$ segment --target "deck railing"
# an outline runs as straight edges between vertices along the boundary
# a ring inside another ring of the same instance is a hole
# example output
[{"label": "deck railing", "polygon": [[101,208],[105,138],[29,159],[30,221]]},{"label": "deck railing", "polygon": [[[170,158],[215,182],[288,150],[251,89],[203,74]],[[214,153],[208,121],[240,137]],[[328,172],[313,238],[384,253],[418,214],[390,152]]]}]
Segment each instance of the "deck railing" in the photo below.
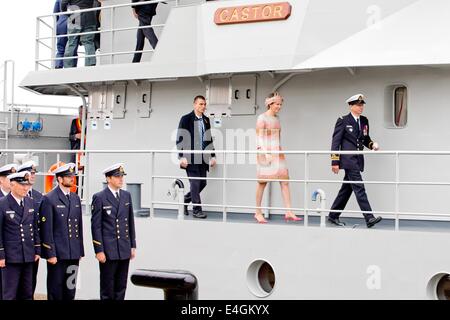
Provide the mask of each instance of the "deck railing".
[{"label": "deck railing", "polygon": [[[392,156],[395,161],[395,176],[394,180],[374,181],[363,181],[367,185],[379,185],[394,186],[394,211],[371,211],[375,214],[395,219],[395,230],[399,230],[401,217],[414,216],[418,219],[441,218],[450,218],[450,212],[406,212],[400,210],[400,186],[433,186],[450,187],[450,181],[435,182],[429,181],[402,181],[400,176],[401,158],[405,156],[450,156],[450,152],[442,151],[362,151],[358,152],[350,151],[332,152],[338,154],[359,154],[375,156]],[[84,172],[78,175],[84,178],[83,188],[79,190],[88,211],[90,203],[90,195],[88,179],[95,174],[90,171],[90,162],[95,161],[94,156],[104,154],[114,154],[114,159],[120,163],[121,156],[133,154],[140,155],[145,155],[149,162],[140,164],[150,168],[150,174],[148,178],[150,203],[150,217],[155,218],[155,206],[173,206],[178,209],[182,206],[182,202],[160,201],[155,201],[155,181],[160,180],[172,180],[176,179],[189,180],[183,175],[156,175],[156,167],[155,156],[177,154],[178,150],[85,150]],[[253,211],[257,209],[270,210],[287,210],[288,208],[268,206],[262,207],[239,205],[230,205],[227,200],[228,182],[252,182],[261,181],[261,179],[232,177],[227,176],[230,164],[227,159],[227,155],[249,155],[266,154],[266,151],[250,151],[246,150],[240,151],[223,150],[207,151],[182,151],[186,154],[209,154],[213,152],[224,157],[219,165],[223,167],[222,177],[188,178],[193,179],[222,182],[222,203],[202,203],[202,207],[222,210],[223,222],[227,222],[227,213],[232,209],[244,209]],[[294,212],[303,214],[305,227],[309,226],[309,217],[315,215],[317,208],[310,208],[310,194],[308,186],[312,184],[324,184],[361,183],[361,181],[343,181],[339,179],[319,180],[310,178],[310,157],[316,155],[329,156],[331,151],[281,151],[286,155],[301,155],[304,159],[304,173],[302,179],[290,179],[289,183],[303,184],[303,207],[289,209]],[[78,152],[67,150],[0,150],[3,154],[7,154],[12,157],[16,154],[40,155],[44,158],[40,175],[46,176],[51,174],[46,172],[49,166],[47,159],[48,155],[52,154],[58,162],[63,154],[71,154]],[[352,210],[342,210],[346,213],[367,213],[363,211]],[[266,182],[278,182],[286,180],[267,179]],[[337,210],[323,209],[324,213],[337,212]],[[272,154],[281,153],[273,150]]]},{"label": "deck railing", "polygon": [[[130,31],[142,29],[154,28],[157,30],[164,28],[165,24],[153,24],[146,26],[139,26],[117,27],[116,13],[119,9],[145,5],[158,3],[171,4],[175,6],[179,6],[179,0],[153,0],[137,3],[129,3],[105,6],[79,10],[75,10],[39,16],[36,19],[35,56],[35,71],[40,70],[42,67],[45,70],[55,68],[55,61],[62,61],[71,59],[75,59],[95,57],[111,57],[111,64],[114,64],[114,60],[116,56],[133,54],[138,53],[153,53],[155,49],[147,49],[138,51],[134,50],[119,51],[114,48],[116,40],[116,34],[119,32]],[[56,57],[57,49],[56,41],[60,38],[74,36],[93,35],[99,34],[102,35],[106,34],[110,35],[109,39],[111,46],[110,52],[104,52],[88,55],[81,51],[75,56]],[[78,15],[89,12],[98,12],[109,13],[109,27],[106,29],[102,27],[98,30],[94,31],[62,34],[57,35],[57,17],[65,15],[69,16],[74,15]],[[44,48],[47,55],[51,58],[42,58]]]}]

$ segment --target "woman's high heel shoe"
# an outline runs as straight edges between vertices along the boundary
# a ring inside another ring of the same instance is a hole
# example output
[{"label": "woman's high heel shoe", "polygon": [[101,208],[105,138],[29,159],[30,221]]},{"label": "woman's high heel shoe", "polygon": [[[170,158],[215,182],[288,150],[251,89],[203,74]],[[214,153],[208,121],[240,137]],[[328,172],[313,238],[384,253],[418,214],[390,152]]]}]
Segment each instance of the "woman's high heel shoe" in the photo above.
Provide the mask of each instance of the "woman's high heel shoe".
[{"label": "woman's high heel shoe", "polygon": [[292,215],[288,213],[286,213],[284,217],[285,221],[302,221],[303,219],[294,215]]},{"label": "woman's high heel shoe", "polygon": [[267,220],[264,218],[262,214],[255,214],[254,217],[257,221],[257,223],[262,224],[267,224]]}]

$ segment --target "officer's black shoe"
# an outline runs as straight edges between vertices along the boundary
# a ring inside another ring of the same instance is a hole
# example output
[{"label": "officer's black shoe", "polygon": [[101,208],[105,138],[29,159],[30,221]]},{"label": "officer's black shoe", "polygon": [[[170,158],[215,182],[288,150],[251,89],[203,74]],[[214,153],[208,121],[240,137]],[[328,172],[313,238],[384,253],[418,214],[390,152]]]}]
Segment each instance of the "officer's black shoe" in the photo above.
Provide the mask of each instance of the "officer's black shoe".
[{"label": "officer's black shoe", "polygon": [[194,212],[193,215],[194,218],[205,219],[207,218],[207,215],[201,211],[197,211],[199,212]]},{"label": "officer's black shoe", "polygon": [[328,217],[328,221],[331,222],[331,223],[341,227],[344,227],[346,225],[343,221],[342,223],[339,218],[336,218]]},{"label": "officer's black shoe", "polygon": [[189,215],[188,206],[186,203],[184,206],[184,215],[188,216]]},{"label": "officer's black shoe", "polygon": [[382,221],[382,217],[374,217],[368,220],[370,221],[367,221],[367,226],[368,228],[372,228],[373,226],[381,221]]}]

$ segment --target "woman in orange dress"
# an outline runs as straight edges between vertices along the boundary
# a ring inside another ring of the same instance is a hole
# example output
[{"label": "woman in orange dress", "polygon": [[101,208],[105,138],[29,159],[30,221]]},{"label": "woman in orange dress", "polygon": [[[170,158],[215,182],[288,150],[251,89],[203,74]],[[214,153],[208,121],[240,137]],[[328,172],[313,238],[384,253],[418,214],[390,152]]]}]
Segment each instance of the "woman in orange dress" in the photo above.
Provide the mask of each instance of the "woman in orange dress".
[{"label": "woman in orange dress", "polygon": [[[290,210],[291,206],[291,201],[289,185],[289,174],[286,162],[285,155],[280,153],[276,154],[269,153],[272,151],[281,151],[280,140],[281,125],[278,116],[283,104],[283,98],[276,92],[267,97],[265,103],[267,111],[258,117],[256,126],[257,150],[267,151],[267,153],[257,155],[257,173],[258,181],[256,193],[256,206],[260,208],[262,201],[263,195],[268,179],[273,180],[286,180],[280,182],[284,205],[288,210],[285,215],[285,221],[299,221],[303,219],[296,217],[294,213]],[[262,213],[261,209],[256,208],[255,218],[258,223],[268,223]]]}]

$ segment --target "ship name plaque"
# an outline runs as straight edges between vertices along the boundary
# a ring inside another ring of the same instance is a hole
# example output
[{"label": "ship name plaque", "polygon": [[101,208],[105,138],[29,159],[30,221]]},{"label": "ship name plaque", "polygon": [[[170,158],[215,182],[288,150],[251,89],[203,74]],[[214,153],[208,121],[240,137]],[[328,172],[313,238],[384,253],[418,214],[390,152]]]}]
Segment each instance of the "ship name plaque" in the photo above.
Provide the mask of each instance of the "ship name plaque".
[{"label": "ship name plaque", "polygon": [[289,2],[281,2],[277,3],[273,3],[252,5],[233,7],[220,8],[215,11],[214,22],[218,25],[222,25],[246,23],[261,22],[282,20],[286,20],[290,17],[292,8]]}]

